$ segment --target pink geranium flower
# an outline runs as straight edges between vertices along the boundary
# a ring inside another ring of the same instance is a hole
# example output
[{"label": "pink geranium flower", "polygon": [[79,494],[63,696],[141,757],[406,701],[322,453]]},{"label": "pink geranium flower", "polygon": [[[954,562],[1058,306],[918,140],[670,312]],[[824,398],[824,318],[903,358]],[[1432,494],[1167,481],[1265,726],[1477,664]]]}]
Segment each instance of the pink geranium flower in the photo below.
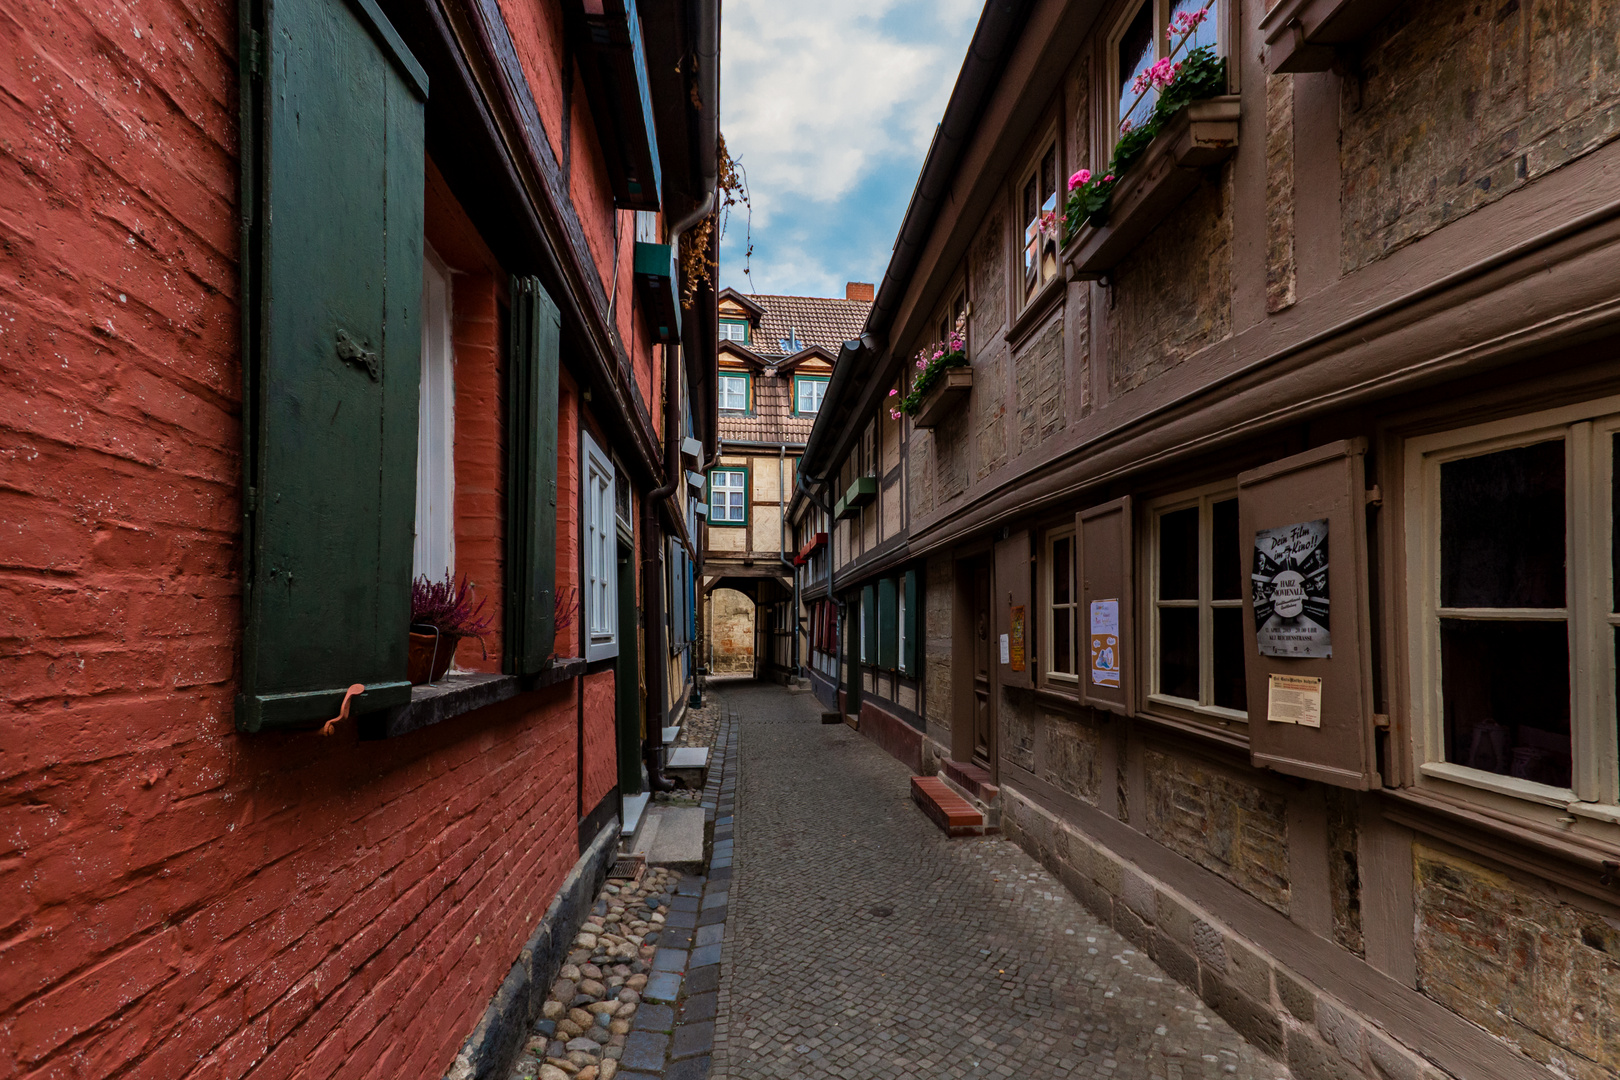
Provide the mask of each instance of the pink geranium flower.
[{"label": "pink geranium flower", "polygon": [[1076,188],[1090,182],[1092,174],[1088,169],[1083,168],[1074,173],[1069,179],[1068,188],[1071,192]]},{"label": "pink geranium flower", "polygon": [[1183,12],[1174,17],[1170,22],[1166,37],[1173,41],[1178,35],[1184,37],[1193,33],[1208,16],[1208,6],[1196,12]]}]

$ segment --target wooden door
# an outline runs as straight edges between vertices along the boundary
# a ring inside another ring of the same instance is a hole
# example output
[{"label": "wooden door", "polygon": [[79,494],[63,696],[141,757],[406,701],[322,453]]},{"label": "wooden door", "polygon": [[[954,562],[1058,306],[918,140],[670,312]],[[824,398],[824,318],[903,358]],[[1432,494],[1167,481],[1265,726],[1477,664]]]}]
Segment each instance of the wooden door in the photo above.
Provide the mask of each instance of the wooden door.
[{"label": "wooden door", "polygon": [[992,576],[989,560],[976,560],[972,568],[972,611],[974,642],[973,685],[973,760],[994,771],[995,712],[994,707],[994,676],[999,654],[992,632],[991,590]]}]

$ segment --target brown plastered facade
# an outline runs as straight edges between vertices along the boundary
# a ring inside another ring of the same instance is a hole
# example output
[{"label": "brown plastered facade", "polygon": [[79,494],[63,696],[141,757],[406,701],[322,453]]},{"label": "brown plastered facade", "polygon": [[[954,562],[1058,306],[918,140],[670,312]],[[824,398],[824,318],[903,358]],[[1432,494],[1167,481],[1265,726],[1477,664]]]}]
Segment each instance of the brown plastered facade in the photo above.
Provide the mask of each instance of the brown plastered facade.
[{"label": "brown plastered facade", "polygon": [[[877,499],[830,534],[832,591],[845,605],[826,698],[867,723],[868,706],[898,714],[851,656],[861,591],[906,565],[924,568],[918,747],[897,748],[927,771],[975,752],[966,655],[985,634],[993,651],[1013,605],[1026,608],[1026,670],[994,664],[990,704],[1002,826],[1095,910],[1300,1076],[1608,1077],[1620,1066],[1620,816],[1615,815],[1615,649],[1596,632],[1569,660],[1573,775],[1559,784],[1459,765],[1445,745],[1437,604],[1439,461],[1460,448],[1523,444],[1533,430],[1567,442],[1571,492],[1567,569],[1612,628],[1612,416],[1619,410],[1620,260],[1620,11],[1609,5],[1402,3],[1332,55],[1332,69],[1271,73],[1259,30],[1264,0],[1213,5],[1239,111],[1237,143],[1103,275],[1076,268],[1071,244],[1056,275],[1026,296],[1019,184],[1048,145],[1057,146],[1061,175],[1105,168],[1111,150],[1110,47],[1137,3],[1035,2],[947,187],[930,234],[869,363],[872,387],[844,387],[858,413],[847,437],[831,431],[804,466],[830,505],[861,475],[878,477]],[[1205,537],[1214,507],[1233,501],[1238,516],[1241,709],[1209,697],[1211,658],[1197,699],[1159,692],[1156,595],[1162,515],[1198,506]],[[1325,518],[1332,542],[1332,659],[1280,659],[1257,652],[1249,564],[1255,531]],[[972,390],[956,410],[927,429],[889,418],[886,388],[908,389],[913,363],[965,286]],[[1121,600],[1122,687],[1089,686],[1085,601]],[[1054,541],[1071,535],[1079,679],[1052,664]],[[1269,722],[1266,691],[1273,672],[1322,678],[1320,729]],[[993,567],[991,621],[974,625],[970,569]]]}]

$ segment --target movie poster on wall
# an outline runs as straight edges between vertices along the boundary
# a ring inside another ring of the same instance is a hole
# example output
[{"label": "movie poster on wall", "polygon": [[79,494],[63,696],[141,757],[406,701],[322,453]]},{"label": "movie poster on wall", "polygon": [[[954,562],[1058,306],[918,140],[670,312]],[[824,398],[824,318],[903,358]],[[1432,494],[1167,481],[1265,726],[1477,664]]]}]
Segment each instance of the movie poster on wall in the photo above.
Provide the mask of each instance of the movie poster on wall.
[{"label": "movie poster on wall", "polygon": [[1255,621],[1259,652],[1264,656],[1302,658],[1326,658],[1332,656],[1329,614],[1328,553],[1328,520],[1320,519],[1255,533],[1252,584]]}]

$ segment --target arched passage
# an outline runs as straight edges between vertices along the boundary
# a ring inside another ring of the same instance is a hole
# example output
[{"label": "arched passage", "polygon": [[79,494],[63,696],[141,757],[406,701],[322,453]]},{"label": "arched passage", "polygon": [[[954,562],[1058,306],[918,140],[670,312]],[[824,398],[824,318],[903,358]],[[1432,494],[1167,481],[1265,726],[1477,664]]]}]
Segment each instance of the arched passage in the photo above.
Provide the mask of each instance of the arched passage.
[{"label": "arched passage", "polygon": [[710,593],[707,605],[707,639],[710,647],[709,670],[714,675],[754,674],[756,658],[756,604],[750,596],[736,589],[720,587]]}]

